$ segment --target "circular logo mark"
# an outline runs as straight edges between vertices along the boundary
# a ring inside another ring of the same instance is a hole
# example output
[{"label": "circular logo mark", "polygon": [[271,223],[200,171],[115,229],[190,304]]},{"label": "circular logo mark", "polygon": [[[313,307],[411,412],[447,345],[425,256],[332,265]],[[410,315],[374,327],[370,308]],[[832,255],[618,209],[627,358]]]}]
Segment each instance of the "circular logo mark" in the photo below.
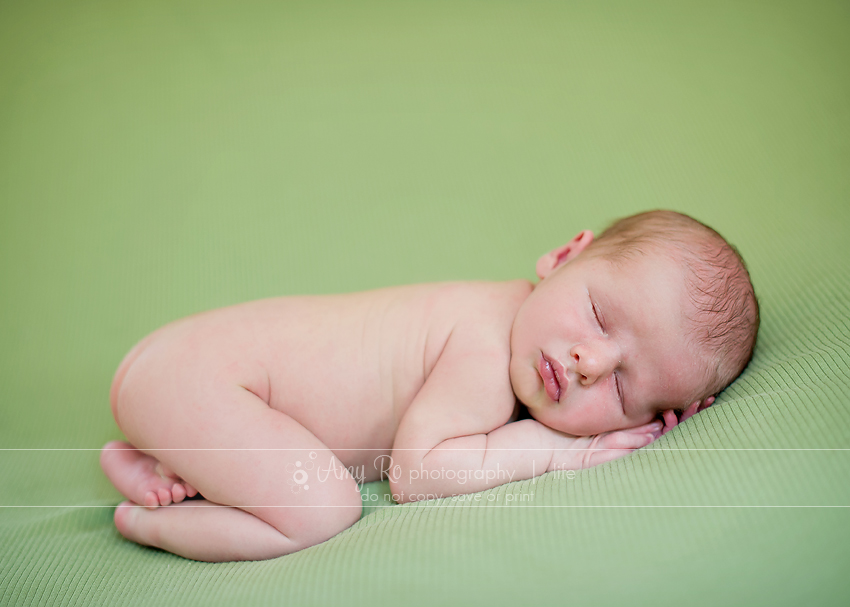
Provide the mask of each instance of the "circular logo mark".
[{"label": "circular logo mark", "polygon": [[[298,493],[309,490],[309,483],[308,485],[309,476],[308,471],[313,469],[314,465],[313,461],[302,462],[299,460],[292,464],[286,464],[286,471],[292,475],[290,479],[286,481],[293,493]],[[311,451],[309,454],[309,460],[316,460],[317,454]]]}]

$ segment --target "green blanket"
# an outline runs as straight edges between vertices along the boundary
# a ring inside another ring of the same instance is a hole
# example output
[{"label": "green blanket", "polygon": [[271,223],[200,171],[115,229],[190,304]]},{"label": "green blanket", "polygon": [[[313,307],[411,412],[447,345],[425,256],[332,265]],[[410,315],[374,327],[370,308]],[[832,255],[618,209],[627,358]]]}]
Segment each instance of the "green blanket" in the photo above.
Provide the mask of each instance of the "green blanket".
[{"label": "green blanket", "polygon": [[[849,604],[850,600],[850,159],[850,11],[846,2],[398,2],[109,2],[0,2],[0,605],[400,605]],[[252,299],[298,293],[331,293],[434,280],[533,278],[536,258],[585,228],[599,230],[616,217],[651,208],[676,208],[712,225],[739,248],[749,265],[762,306],[762,331],[752,364],[713,406],[633,456],[569,476],[552,474],[486,491],[479,501],[440,500],[397,506],[385,500],[386,484],[364,486],[366,508],[359,524],[321,545],[268,562],[209,564],[195,562],[124,541],[110,520],[120,497],[99,471],[98,448],[120,435],[109,410],[108,385],[124,353],[147,332],[184,315]]]}]

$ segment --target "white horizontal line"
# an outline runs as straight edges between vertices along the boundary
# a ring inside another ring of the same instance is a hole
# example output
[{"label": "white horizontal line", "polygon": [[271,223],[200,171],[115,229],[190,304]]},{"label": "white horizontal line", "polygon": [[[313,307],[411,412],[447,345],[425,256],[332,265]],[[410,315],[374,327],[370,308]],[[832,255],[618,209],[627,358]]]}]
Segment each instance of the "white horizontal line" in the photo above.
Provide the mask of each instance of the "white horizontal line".
[{"label": "white horizontal line", "polygon": [[[343,448],[337,449],[321,448],[180,448],[161,448],[157,449],[147,449],[143,452],[164,451],[302,451],[378,451],[382,452],[393,451],[423,451],[427,449],[400,449]],[[626,448],[593,448],[592,451],[605,451],[609,450],[618,451],[646,452],[657,451],[850,451],[850,448],[659,448],[651,448],[634,449]],[[0,451],[102,451],[104,448],[0,448]],[[588,448],[569,448],[555,449],[533,448],[489,448],[485,451],[519,451],[523,452],[536,451],[582,451]],[[482,449],[468,448],[455,448],[451,449],[441,449],[445,451],[482,451]],[[110,451],[121,451],[124,449],[110,449]]]},{"label": "white horizontal line", "polygon": [[[481,500],[458,499],[454,503],[492,504],[488,507],[515,508],[521,506],[537,508],[850,508],[850,505],[765,505],[757,506],[735,505],[678,506],[674,505],[665,506],[651,505],[564,505],[560,506],[534,505],[527,501],[516,501],[509,505],[499,505],[489,502],[486,498]],[[208,508],[212,507],[231,508],[329,508],[348,507],[346,506],[296,506],[229,506],[209,504],[201,506],[183,502],[184,507],[201,507]],[[0,508],[115,508],[116,506],[105,505],[39,506],[24,505],[20,506],[0,506]],[[437,507],[444,508],[449,506],[442,504],[426,504],[422,502],[411,502],[422,507]],[[394,504],[390,506],[382,506],[374,504],[370,506],[378,510],[402,504]],[[437,499],[451,500],[453,498],[449,497]],[[170,506],[163,506],[159,508],[167,508]]]}]

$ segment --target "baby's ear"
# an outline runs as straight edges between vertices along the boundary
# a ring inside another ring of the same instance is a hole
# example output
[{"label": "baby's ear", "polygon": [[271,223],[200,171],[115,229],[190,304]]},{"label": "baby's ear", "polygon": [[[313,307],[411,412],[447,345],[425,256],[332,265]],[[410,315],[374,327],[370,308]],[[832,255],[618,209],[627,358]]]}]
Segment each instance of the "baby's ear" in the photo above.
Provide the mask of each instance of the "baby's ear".
[{"label": "baby's ear", "polygon": [[590,245],[594,238],[593,232],[589,230],[584,230],[566,244],[551,251],[541,256],[536,265],[536,271],[538,278],[543,279],[551,273],[554,269],[576,257]]}]

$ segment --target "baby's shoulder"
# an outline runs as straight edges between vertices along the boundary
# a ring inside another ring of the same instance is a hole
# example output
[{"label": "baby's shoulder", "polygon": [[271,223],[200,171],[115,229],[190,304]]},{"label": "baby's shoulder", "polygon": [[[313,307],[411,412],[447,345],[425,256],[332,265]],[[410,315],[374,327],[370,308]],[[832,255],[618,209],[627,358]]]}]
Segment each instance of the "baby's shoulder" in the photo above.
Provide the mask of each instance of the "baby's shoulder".
[{"label": "baby's shoulder", "polygon": [[488,337],[507,344],[513,322],[519,308],[532,290],[531,284],[523,279],[504,282],[470,282],[448,283],[435,293],[434,314],[449,323],[455,336],[484,341],[482,345],[488,341]]},{"label": "baby's shoulder", "polygon": [[525,299],[532,291],[532,284],[525,280],[515,280],[503,282],[483,281],[472,281],[444,283],[435,291],[434,296],[441,308],[445,307],[452,310],[454,315],[460,316],[489,314],[506,315],[515,314]]}]

